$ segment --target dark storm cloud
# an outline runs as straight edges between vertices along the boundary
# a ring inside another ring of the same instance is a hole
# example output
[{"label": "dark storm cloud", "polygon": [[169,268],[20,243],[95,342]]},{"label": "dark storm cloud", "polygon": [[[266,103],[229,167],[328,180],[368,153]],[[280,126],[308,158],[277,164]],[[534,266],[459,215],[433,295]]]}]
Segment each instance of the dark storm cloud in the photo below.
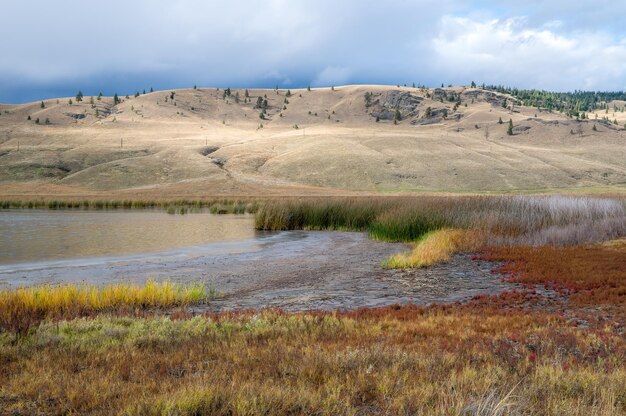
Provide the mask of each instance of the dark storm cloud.
[{"label": "dark storm cloud", "polygon": [[1,51],[0,70],[0,102],[21,102],[50,96],[73,95],[80,88],[87,94],[131,93],[152,87],[160,89],[192,86],[285,86],[328,85],[348,83],[423,83],[428,84],[482,82],[551,89],[623,89],[626,85],[626,45],[620,20],[626,5],[580,5],[563,1],[544,2],[534,1],[518,2],[431,0],[409,1],[286,1],[209,1],[189,0],[167,1],[113,1],[96,3],[73,0],[25,1],[3,3],[0,18]]}]

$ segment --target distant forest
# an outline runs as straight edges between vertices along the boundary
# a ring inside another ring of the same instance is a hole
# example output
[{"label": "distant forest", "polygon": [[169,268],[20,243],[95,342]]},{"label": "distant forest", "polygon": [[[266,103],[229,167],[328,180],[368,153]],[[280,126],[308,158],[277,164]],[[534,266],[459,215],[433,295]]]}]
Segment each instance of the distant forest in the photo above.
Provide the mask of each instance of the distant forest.
[{"label": "distant forest", "polygon": [[[576,117],[585,118],[584,112],[599,110],[609,110],[609,106],[608,102],[616,100],[626,101],[626,92],[622,91],[610,92],[583,91],[565,92],[553,92],[541,90],[529,89],[520,89],[501,86],[487,85],[483,85],[482,88],[488,90],[500,93],[504,93],[512,95],[525,105],[564,113],[572,117]],[[615,112],[624,112],[624,106],[621,107],[613,105],[611,109]]]}]

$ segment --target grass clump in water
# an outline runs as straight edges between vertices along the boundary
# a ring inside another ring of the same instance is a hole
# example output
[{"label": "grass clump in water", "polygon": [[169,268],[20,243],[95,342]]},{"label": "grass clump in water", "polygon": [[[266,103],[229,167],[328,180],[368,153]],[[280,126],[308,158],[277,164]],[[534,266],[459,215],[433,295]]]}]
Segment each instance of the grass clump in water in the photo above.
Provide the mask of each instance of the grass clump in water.
[{"label": "grass clump in water", "polygon": [[390,268],[416,268],[425,267],[448,261],[455,252],[475,250],[481,247],[484,243],[484,238],[479,233],[466,230],[444,228],[439,230],[426,233],[415,245],[411,252],[399,254],[393,256],[383,262],[383,267]]}]

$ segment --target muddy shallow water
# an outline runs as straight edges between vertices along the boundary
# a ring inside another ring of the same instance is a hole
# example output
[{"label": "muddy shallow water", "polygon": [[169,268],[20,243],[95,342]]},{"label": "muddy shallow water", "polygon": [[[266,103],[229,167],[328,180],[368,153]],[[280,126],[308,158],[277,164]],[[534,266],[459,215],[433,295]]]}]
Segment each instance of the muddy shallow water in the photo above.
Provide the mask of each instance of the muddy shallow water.
[{"label": "muddy shallow water", "polygon": [[389,255],[407,250],[408,245],[384,243],[370,240],[365,233],[291,231],[276,233],[260,233],[249,230],[249,234],[230,241],[213,241],[154,252],[72,258],[57,258],[41,261],[0,265],[0,287],[11,287],[44,283],[75,282],[86,281],[92,283],[119,282],[142,282],[148,279],[183,281],[204,281],[220,293],[219,298],[211,302],[207,309],[218,310],[245,308],[278,307],[287,310],[328,309],[345,309],[381,306],[398,303],[413,303],[422,304],[460,300],[479,293],[492,293],[510,287],[489,271],[495,267],[492,263],[471,261],[471,255],[456,255],[451,262],[426,269],[404,271],[383,269],[379,263]]}]

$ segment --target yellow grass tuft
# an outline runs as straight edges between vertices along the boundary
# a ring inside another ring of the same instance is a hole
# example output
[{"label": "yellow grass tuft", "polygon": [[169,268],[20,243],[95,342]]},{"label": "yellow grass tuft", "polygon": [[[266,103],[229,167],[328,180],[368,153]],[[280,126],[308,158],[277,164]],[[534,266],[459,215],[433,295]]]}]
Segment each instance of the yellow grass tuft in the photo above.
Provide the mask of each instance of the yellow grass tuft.
[{"label": "yellow grass tuft", "polygon": [[484,235],[476,231],[444,228],[439,230],[430,232],[424,235],[415,245],[413,250],[409,253],[398,254],[391,257],[384,262],[383,266],[387,268],[412,268],[427,267],[439,263],[448,261],[453,253],[464,251],[476,250],[483,246],[486,239]]},{"label": "yellow grass tuft", "polygon": [[47,285],[0,290],[0,329],[18,333],[27,331],[31,326],[47,318],[71,318],[87,314],[127,308],[135,309],[164,308],[187,305],[207,301],[211,295],[204,284],[196,283],[188,285],[183,285],[169,281],[159,282],[149,280],[142,286],[131,284],[111,284],[103,286],[84,284],[77,284]]}]

